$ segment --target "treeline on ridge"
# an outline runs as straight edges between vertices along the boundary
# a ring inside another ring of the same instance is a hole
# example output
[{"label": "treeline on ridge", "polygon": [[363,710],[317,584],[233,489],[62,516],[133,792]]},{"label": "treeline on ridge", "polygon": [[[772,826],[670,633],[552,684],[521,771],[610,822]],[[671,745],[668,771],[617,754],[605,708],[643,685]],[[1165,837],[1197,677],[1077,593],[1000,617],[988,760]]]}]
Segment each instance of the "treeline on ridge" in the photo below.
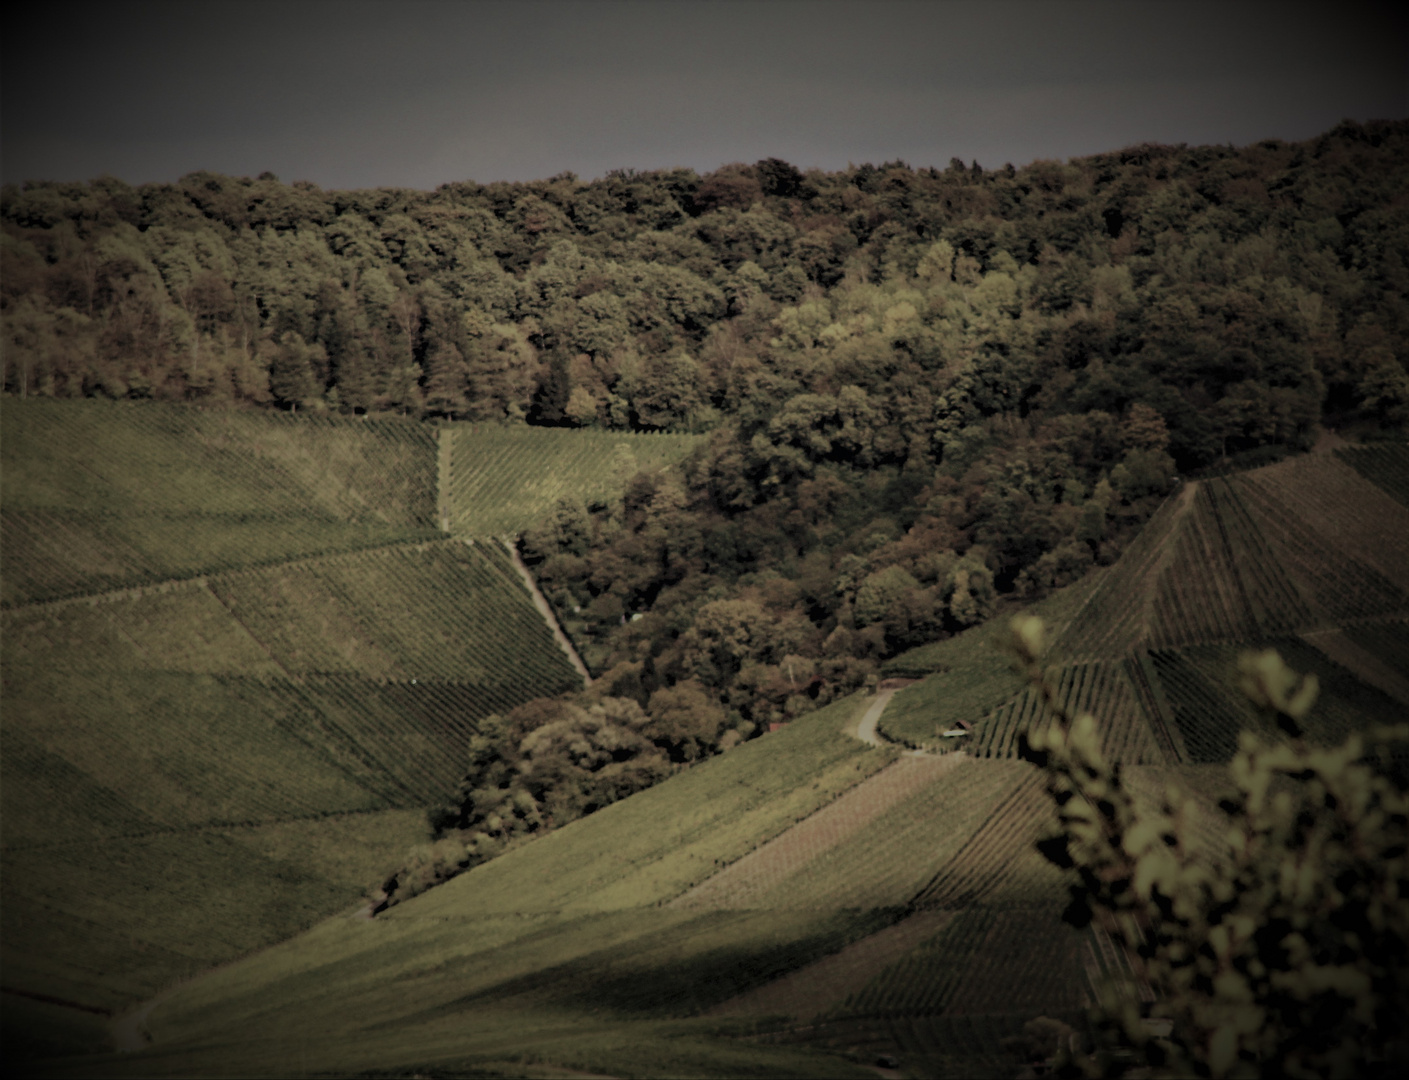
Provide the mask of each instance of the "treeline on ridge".
[{"label": "treeline on ridge", "polygon": [[[899,162],[807,174],[776,158],[713,171],[614,172],[603,178],[348,192],[196,172],[173,184],[29,184],[0,192],[5,392],[20,395],[148,397],[217,405],[410,414],[426,418],[709,433],[684,466],[637,478],[612,504],[563,504],[521,546],[599,681],[585,698],[510,717],[492,731],[443,826],[503,835],[569,817],[863,685],[900,651],[976,624],[1007,596],[1035,596],[1109,562],[1184,472],[1307,448],[1316,424],[1395,429],[1409,416],[1409,203],[1409,122],[1345,123],[1313,141],[1233,147],[1150,146],[1020,169],[914,168]],[[525,742],[548,724],[566,724],[562,748]],[[551,784],[541,783],[577,746],[588,749]]]}]

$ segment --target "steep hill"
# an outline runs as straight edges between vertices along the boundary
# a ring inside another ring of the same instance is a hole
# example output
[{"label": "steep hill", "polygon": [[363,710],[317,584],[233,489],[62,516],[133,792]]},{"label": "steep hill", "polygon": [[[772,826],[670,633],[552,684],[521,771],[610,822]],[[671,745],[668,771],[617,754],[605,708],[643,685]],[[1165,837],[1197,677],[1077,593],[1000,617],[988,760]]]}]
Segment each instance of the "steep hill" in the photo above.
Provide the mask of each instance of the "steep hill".
[{"label": "steep hill", "polygon": [[[1225,761],[1232,755],[1238,729],[1257,723],[1253,712],[1227,702],[1235,657],[1242,648],[1276,646],[1295,666],[1318,673],[1324,692],[1311,737],[1339,741],[1352,716],[1388,721],[1409,705],[1402,640],[1409,613],[1409,509],[1391,494],[1396,477],[1409,467],[1409,445],[1383,443],[1333,454],[1316,454],[1226,477],[1188,482],[1168,499],[1114,567],[1093,574],[1055,606],[1053,655],[1063,661],[1062,687],[1067,699],[1107,720],[1105,752],[1116,760],[1149,764]],[[928,662],[950,670],[899,694],[881,722],[882,730],[903,741],[940,744],[942,733],[962,719],[975,725],[970,753],[1011,758],[1022,727],[1035,715],[1036,699],[1007,675],[957,640],[928,650]]]},{"label": "steep hill", "polygon": [[[851,735],[870,697],[847,698],[468,872],[372,921],[343,918],[176,989],[143,1014],[151,1047],[130,1057],[86,1058],[82,1069],[108,1075],[311,1072],[510,1072],[571,1070],[615,1075],[865,1075],[861,1068],[884,1052],[922,1075],[1011,1075],[1014,1063],[999,1045],[1040,1013],[1078,1023],[1109,972],[1128,972],[1128,961],[1098,932],[1076,933],[1060,923],[1061,877],[1034,851],[1049,811],[1036,772],[1011,756],[1011,734],[1032,713],[1002,673],[1001,626],[990,625],[899,659],[939,673],[894,695],[891,708],[917,732],[924,715],[914,704],[968,695],[979,721],[971,753],[907,755]],[[1140,637],[1103,653],[1089,645],[1064,674],[1067,692],[1089,702],[1109,729],[1109,749],[1126,762],[1130,788],[1149,803],[1172,781],[1195,796],[1194,834],[1211,848],[1217,844],[1226,741],[1247,721],[1228,699],[1227,669],[1242,644],[1234,634],[1269,618],[1293,664],[1322,675],[1326,700],[1318,711],[1320,738],[1403,706],[1335,662],[1312,643],[1330,633],[1390,671],[1403,670],[1405,624],[1382,595],[1338,601],[1364,613],[1338,623],[1295,563],[1285,577],[1298,606],[1226,609],[1234,631],[1172,646]],[[1360,483],[1359,473],[1334,459],[1293,463],[1185,487],[1115,566],[1039,605],[1057,632],[1057,648],[1109,638],[1093,633],[1101,608],[1165,612],[1143,597],[1178,594],[1168,571],[1184,545],[1207,542],[1222,521],[1284,522],[1275,542],[1285,552],[1310,543],[1252,496],[1284,491],[1288,476],[1303,508],[1341,497],[1314,488],[1317,479]],[[1394,515],[1405,512],[1382,488],[1351,488],[1350,504],[1391,515],[1386,530],[1362,523],[1343,564],[1362,581],[1389,581],[1399,572],[1376,538],[1399,542]],[[1232,559],[1218,565],[1232,581],[1259,581],[1267,569]],[[942,723],[963,717],[963,701],[947,700]],[[1254,506],[1244,520],[1227,511],[1235,496]],[[1234,533],[1232,542],[1255,545],[1257,530]],[[1285,613],[1311,610],[1316,621],[1298,624]],[[1172,552],[1164,562],[1147,554],[1149,545]]]},{"label": "steep hill", "polygon": [[[465,770],[467,742],[484,716],[581,685],[506,553],[494,542],[439,532],[441,446],[449,444],[501,483],[490,495],[463,486],[450,500],[467,521],[493,522],[487,533],[521,528],[551,502],[512,499],[515,487],[564,460],[564,441],[551,433],[446,430],[404,421],[205,411],[164,405],[3,399],[3,478],[4,704],[0,788],[3,798],[3,969],[7,1004],[23,994],[110,1012],[151,995],[169,983],[289,935],[354,901],[426,834],[425,809],[447,798]],[[690,440],[622,435],[604,453],[581,456],[571,482],[607,497],[626,469],[679,456]]]}]

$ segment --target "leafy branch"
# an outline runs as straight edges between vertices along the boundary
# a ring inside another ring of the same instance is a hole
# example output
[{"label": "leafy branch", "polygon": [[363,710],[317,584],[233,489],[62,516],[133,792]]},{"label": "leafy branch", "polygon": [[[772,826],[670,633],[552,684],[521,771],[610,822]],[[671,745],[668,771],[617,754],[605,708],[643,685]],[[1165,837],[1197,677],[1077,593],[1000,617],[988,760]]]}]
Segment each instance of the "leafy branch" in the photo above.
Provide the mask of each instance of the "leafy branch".
[{"label": "leafy branch", "polygon": [[1274,651],[1244,654],[1240,661],[1241,687],[1288,737],[1272,745],[1244,731],[1229,772],[1236,794],[1219,805],[1226,818],[1223,851],[1210,858],[1193,839],[1197,802],[1170,783],[1156,813],[1139,810],[1116,764],[1103,759],[1096,718],[1068,709],[1058,694],[1053,669],[1043,666],[1045,627],[1031,616],[1013,620],[1013,647],[1022,669],[1046,702],[1046,717],[1022,737],[1020,754],[1044,770],[1057,813],[1057,829],[1038,846],[1047,859],[1070,872],[1072,900],[1063,917],[1078,928],[1095,922],[1121,947],[1158,997],[1148,1018],[1130,993],[1108,987],[1097,1018],[1102,1043],[1092,1055],[1067,1047],[1058,1063],[1061,1075],[1120,1076],[1137,1066],[1161,1076],[1398,1076],[1409,1060],[1403,1020],[1409,1013],[1409,799],[1376,764],[1390,744],[1409,740],[1409,725],[1380,728],[1328,749],[1307,745],[1301,724],[1319,693],[1314,676],[1297,676]]}]

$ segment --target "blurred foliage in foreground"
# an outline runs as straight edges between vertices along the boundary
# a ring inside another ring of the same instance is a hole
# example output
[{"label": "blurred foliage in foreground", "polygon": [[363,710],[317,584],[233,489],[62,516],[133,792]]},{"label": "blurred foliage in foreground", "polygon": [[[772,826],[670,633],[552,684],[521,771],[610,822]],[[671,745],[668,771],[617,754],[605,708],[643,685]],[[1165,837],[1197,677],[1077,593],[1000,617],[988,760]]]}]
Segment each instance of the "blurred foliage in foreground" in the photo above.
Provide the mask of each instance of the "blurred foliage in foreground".
[{"label": "blurred foliage in foreground", "polygon": [[1045,630],[1039,618],[1014,619],[1014,640],[1020,663],[1047,700],[1052,720],[1025,735],[1024,757],[1043,768],[1058,812],[1058,829],[1039,845],[1049,861],[1072,872],[1072,900],[1064,918],[1081,927],[1095,921],[1138,962],[1137,969],[1157,995],[1148,1017],[1132,995],[1112,986],[1099,1014],[1100,1046],[1086,1055],[1071,1042],[1053,1057],[1061,1075],[1097,1075],[1250,1076],[1401,1076],[1409,1058],[1403,1018],[1409,1014],[1409,796],[1386,775],[1387,744],[1409,739],[1409,725],[1353,735],[1335,749],[1308,747],[1301,724],[1318,695],[1315,677],[1299,677],[1272,651],[1242,656],[1243,688],[1288,737],[1273,746],[1245,732],[1230,772],[1238,794],[1220,804],[1228,819],[1225,851],[1213,861],[1195,855],[1192,801],[1171,784],[1157,813],[1139,813],[1117,767],[1102,760],[1093,716],[1063,710],[1041,662]]}]

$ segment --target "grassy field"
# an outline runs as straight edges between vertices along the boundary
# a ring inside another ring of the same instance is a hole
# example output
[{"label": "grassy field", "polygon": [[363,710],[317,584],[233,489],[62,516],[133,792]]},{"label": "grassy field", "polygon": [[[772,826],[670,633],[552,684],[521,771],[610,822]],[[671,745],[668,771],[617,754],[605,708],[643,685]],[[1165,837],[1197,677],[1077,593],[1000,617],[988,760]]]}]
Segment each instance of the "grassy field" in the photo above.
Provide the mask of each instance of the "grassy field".
[{"label": "grassy field", "polygon": [[498,536],[522,532],[546,516],[561,498],[587,503],[616,496],[637,471],[663,468],[681,461],[701,440],[701,436],[664,434],[645,435],[453,423],[442,428],[442,512],[449,532],[475,536]]}]

